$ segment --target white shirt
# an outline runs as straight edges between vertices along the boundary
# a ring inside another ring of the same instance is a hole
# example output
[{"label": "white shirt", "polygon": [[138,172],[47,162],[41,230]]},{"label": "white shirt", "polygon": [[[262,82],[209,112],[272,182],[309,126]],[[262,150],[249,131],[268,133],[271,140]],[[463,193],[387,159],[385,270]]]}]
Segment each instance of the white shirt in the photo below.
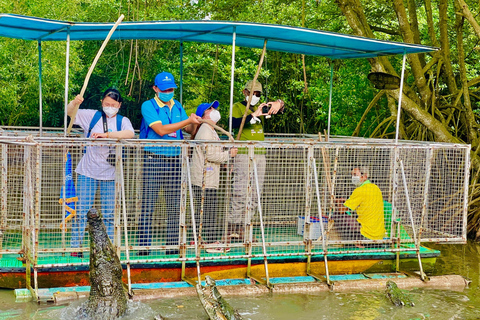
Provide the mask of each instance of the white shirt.
[{"label": "white shirt", "polygon": [[[107,160],[108,155],[115,152],[112,148],[105,146],[103,147],[87,147],[86,151],[77,166],[75,172],[93,179],[102,180],[115,180],[115,167],[109,164]],[[85,133],[86,138],[90,124],[97,110],[85,109],[79,109],[75,118],[74,124],[81,126]],[[108,132],[130,130],[134,132],[133,126],[127,117],[123,117],[120,130],[117,130],[117,116],[107,119]],[[101,117],[91,130],[90,137],[91,137],[93,133],[104,133],[103,122],[102,118]]]}]

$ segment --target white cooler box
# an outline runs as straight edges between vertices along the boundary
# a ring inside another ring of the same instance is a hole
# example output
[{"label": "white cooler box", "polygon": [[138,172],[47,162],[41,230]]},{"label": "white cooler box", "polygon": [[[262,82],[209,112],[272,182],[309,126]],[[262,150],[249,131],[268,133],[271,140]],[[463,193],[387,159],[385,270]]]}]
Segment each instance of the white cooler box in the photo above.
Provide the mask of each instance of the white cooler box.
[{"label": "white cooler box", "polygon": [[[312,239],[316,239],[320,238],[321,234],[321,228],[320,221],[318,217],[310,217],[310,219],[311,227],[310,225],[311,231]],[[297,234],[302,236],[304,235],[304,231],[305,217],[303,216],[298,216],[297,219]],[[323,221],[323,225],[326,230],[328,222],[328,217],[322,217]]]}]

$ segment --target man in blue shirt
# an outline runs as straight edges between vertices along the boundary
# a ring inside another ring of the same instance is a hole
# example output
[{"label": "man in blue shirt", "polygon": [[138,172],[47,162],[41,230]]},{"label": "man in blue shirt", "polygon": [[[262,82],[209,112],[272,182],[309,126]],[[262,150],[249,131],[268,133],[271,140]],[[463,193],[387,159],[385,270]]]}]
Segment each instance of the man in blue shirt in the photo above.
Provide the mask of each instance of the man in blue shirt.
[{"label": "man in blue shirt", "polygon": [[[177,146],[157,146],[153,145],[144,147],[145,153],[143,167],[143,194],[142,213],[139,220],[139,226],[137,238],[138,246],[151,246],[152,231],[151,227],[153,210],[158,197],[158,191],[162,188],[166,206],[167,222],[166,245],[178,245],[179,233],[179,225],[181,181],[181,148]],[[141,109],[143,118],[140,138],[168,140],[183,140],[182,128],[189,133],[193,132],[195,125],[200,123],[198,116],[193,113],[188,117],[180,102],[172,98],[177,87],[174,81],[173,75],[167,72],[162,72],[155,77],[155,84],[153,88],[156,94],[154,98],[143,103]],[[167,250],[167,254],[178,254],[178,249]],[[149,255],[151,251],[141,250],[138,255]]]}]

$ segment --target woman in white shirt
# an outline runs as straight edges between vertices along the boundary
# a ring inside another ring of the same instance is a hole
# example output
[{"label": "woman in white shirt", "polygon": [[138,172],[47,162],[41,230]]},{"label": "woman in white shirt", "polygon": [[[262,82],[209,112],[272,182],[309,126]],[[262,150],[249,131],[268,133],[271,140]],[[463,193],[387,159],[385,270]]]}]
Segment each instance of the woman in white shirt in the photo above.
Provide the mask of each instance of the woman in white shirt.
[{"label": "woman in white shirt", "polygon": [[[109,146],[96,147],[88,146],[85,151],[75,171],[77,175],[77,183],[76,187],[78,199],[77,214],[73,219],[72,225],[71,248],[81,248],[86,226],[86,214],[93,205],[97,188],[99,188],[102,206],[101,212],[109,237],[113,240],[114,226],[115,173],[114,163],[109,159],[114,159],[113,151]],[[123,100],[118,90],[111,88],[105,91],[101,100],[102,108],[102,114],[97,113],[101,111],[89,109],[79,109],[73,121],[84,130],[86,138],[101,138],[128,139],[134,137],[134,130],[128,118],[117,115]],[[71,101],[67,107],[67,113],[70,117],[74,116],[74,111],[83,101],[83,97],[77,95],[75,99]],[[72,252],[70,256],[82,258],[83,252]]]}]

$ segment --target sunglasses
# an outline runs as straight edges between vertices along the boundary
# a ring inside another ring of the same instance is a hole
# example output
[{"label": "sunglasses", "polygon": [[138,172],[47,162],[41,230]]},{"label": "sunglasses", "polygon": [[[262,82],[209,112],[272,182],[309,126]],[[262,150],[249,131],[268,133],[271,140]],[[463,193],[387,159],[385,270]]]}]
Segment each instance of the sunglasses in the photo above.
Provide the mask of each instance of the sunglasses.
[{"label": "sunglasses", "polygon": [[[259,91],[255,91],[254,90],[253,95],[257,97],[261,97],[262,95],[263,94]],[[247,90],[249,93],[251,92]]]}]

